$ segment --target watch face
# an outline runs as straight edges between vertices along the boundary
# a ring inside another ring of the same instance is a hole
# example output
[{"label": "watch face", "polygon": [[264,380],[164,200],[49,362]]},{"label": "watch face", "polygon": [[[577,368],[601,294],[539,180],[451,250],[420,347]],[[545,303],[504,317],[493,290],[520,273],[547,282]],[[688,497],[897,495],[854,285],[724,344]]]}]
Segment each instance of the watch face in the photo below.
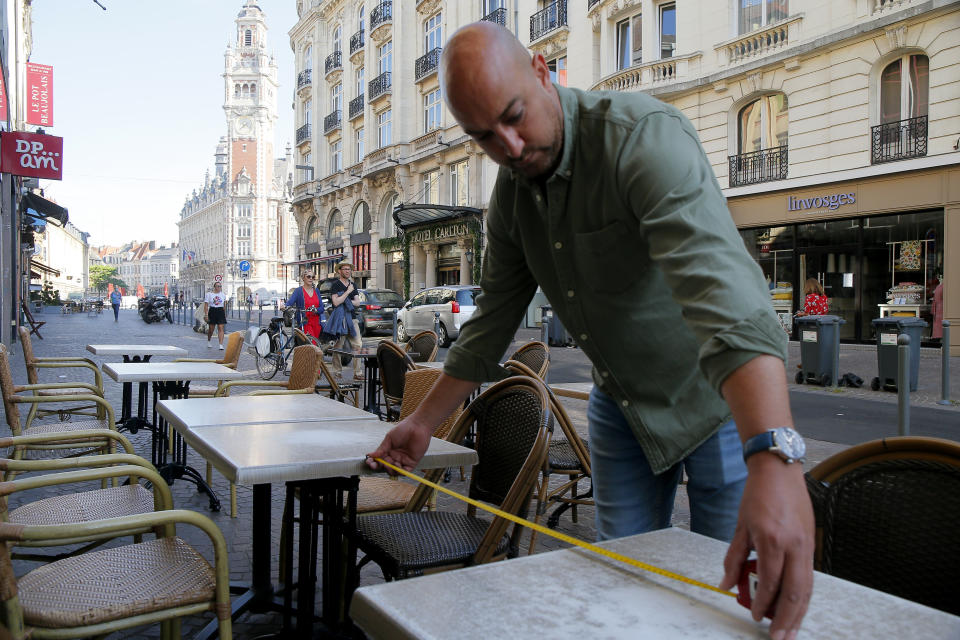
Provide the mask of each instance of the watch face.
[{"label": "watch face", "polygon": [[804,459],[805,454],[805,443],[802,437],[794,430],[790,428],[778,428],[774,430],[774,437],[776,446],[789,458],[796,460]]}]

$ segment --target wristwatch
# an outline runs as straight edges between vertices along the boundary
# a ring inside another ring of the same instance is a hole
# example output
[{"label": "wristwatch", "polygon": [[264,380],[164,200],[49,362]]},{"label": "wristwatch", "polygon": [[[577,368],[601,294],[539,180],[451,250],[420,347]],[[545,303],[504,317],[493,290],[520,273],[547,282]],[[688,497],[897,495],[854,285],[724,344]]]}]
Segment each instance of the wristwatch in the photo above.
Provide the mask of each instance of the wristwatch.
[{"label": "wristwatch", "polygon": [[769,451],[779,456],[788,464],[796,462],[804,462],[806,449],[804,440],[794,429],[787,427],[778,427],[749,438],[743,445],[743,456],[745,461],[754,454],[765,451]]}]

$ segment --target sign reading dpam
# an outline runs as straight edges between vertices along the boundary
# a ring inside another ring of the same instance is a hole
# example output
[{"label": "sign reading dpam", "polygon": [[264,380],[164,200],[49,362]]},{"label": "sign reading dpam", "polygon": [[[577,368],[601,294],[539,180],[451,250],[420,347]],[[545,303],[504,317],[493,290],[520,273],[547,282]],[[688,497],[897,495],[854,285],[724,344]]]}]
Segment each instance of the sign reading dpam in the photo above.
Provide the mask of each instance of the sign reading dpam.
[{"label": "sign reading dpam", "polygon": [[806,198],[791,196],[788,197],[788,211],[792,212],[797,211],[812,213],[826,210],[833,211],[837,209],[841,206],[855,204],[856,202],[856,195],[853,191],[846,193],[841,193],[827,194]]},{"label": "sign reading dpam", "polygon": [[440,239],[462,237],[470,235],[470,231],[467,225],[462,223],[441,226],[433,229],[415,231],[410,234],[411,242],[420,243],[427,242]]},{"label": "sign reading dpam", "polygon": [[0,141],[0,171],[19,176],[58,180],[62,179],[63,139],[59,137],[15,131],[16,132],[4,132]]}]

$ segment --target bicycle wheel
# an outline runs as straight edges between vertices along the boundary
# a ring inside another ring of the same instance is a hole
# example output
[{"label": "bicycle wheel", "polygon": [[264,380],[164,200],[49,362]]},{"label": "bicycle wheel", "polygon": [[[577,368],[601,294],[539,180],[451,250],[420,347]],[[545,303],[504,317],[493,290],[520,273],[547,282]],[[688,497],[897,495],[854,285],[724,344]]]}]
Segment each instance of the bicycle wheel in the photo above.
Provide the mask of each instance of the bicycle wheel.
[{"label": "bicycle wheel", "polygon": [[272,347],[271,352],[264,356],[256,354],[256,367],[259,375],[263,380],[271,380],[283,366],[284,360],[280,353],[281,346],[278,337],[274,336],[271,340]]}]

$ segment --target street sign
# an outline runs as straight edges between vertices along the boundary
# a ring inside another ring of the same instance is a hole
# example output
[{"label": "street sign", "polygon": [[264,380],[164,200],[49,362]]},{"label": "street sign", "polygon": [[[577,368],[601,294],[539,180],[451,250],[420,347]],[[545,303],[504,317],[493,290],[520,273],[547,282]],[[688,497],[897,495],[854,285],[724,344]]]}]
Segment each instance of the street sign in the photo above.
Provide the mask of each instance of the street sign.
[{"label": "street sign", "polygon": [[215,283],[216,282],[221,282],[222,280],[222,275],[218,274],[214,276]]},{"label": "street sign", "polygon": [[240,271],[244,273],[248,272],[250,270],[250,266],[251,266],[249,261],[243,260],[244,261],[240,261],[238,266]]}]

